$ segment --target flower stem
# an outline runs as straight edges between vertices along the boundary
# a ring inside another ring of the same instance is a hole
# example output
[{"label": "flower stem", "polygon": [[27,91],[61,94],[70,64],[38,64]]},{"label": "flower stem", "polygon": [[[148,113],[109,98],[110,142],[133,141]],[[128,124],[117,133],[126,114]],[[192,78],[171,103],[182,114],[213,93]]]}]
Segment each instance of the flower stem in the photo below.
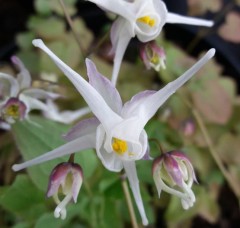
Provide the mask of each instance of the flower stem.
[{"label": "flower stem", "polygon": [[158,146],[161,153],[162,154],[164,154],[164,151],[159,141],[155,138],[149,138],[148,141],[151,142],[149,141],[155,142]]},{"label": "flower stem", "polygon": [[121,177],[122,188],[123,188],[124,193],[127,203],[128,208],[130,215],[132,226],[134,228],[138,228],[138,226],[135,213],[134,210],[131,198],[129,190],[127,183],[125,174],[124,173]]},{"label": "flower stem", "polygon": [[76,32],[73,25],[73,22],[67,11],[64,3],[63,0],[59,0],[61,6],[64,12],[64,14],[69,25],[72,31],[74,37],[78,45],[79,46],[81,59],[84,59],[83,56],[84,58],[83,53],[83,48]]},{"label": "flower stem", "polygon": [[70,163],[74,163],[74,159],[75,155],[74,153],[70,155],[68,162]]}]

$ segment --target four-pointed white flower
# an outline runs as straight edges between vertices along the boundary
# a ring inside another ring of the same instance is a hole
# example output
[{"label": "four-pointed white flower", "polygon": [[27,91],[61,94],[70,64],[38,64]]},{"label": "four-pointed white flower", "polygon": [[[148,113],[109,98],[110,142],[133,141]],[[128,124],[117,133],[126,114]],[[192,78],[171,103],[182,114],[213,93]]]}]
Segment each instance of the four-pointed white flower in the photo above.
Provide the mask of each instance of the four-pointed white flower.
[{"label": "four-pointed white flower", "polygon": [[123,57],[128,44],[131,38],[136,36],[142,42],[148,42],[155,39],[160,33],[165,23],[177,23],[210,27],[214,22],[206,20],[183,16],[176,14],[168,12],[165,3],[161,0],[87,0],[94,3],[100,7],[119,16],[113,24],[111,30],[112,53],[115,53],[113,70],[112,77],[112,81],[115,86],[117,79]]},{"label": "four-pointed white flower", "polygon": [[25,67],[21,60],[15,56],[13,56],[12,61],[18,68],[20,72],[19,73],[16,78],[8,74],[4,73],[0,73],[0,83],[1,87],[0,102],[0,117],[1,121],[0,123],[0,127],[7,129],[10,128],[10,124],[14,123],[16,119],[23,119],[28,118],[28,114],[31,110],[36,109],[43,110],[47,111],[48,109],[45,103],[40,100],[43,99],[56,99],[61,95],[54,93],[45,91],[45,90],[37,88],[33,88],[31,85],[31,77],[29,71]]},{"label": "four-pointed white flower", "polygon": [[15,164],[12,169],[16,171],[37,164],[78,151],[90,148],[95,148],[98,156],[106,168],[111,171],[119,172],[124,168],[128,177],[132,191],[144,225],[148,224],[140,192],[138,179],[135,165],[135,161],[143,158],[148,151],[148,138],[144,128],[146,124],[164,102],[180,87],[196,73],[208,60],[214,56],[215,50],[212,49],[190,69],[177,79],[158,91],[147,91],[141,92],[133,97],[130,101],[123,105],[119,94],[114,85],[106,78],[99,73],[91,60],[86,59],[87,70],[89,81],[88,82],[59,59],[52,51],[47,48],[41,40],[34,40],[33,44],[46,52],[55,63],[64,73],[74,85],[85,100],[95,117],[81,121],[74,127],[70,131],[65,137],[69,142],[43,155],[21,164]]}]

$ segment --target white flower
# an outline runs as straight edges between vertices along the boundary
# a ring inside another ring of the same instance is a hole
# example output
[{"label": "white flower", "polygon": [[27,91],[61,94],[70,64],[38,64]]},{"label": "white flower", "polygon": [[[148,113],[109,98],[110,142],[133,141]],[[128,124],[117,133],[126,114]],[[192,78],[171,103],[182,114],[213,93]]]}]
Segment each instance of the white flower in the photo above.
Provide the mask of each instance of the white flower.
[{"label": "white flower", "polygon": [[211,49],[208,53],[191,68],[177,79],[158,91],[144,91],[134,96],[130,101],[123,105],[119,94],[114,85],[106,78],[99,73],[91,60],[86,59],[87,70],[89,81],[88,82],[64,63],[53,53],[47,48],[41,40],[34,40],[33,44],[46,52],[55,63],[65,74],[83,97],[91,110],[96,117],[84,120],[77,124],[65,137],[69,142],[43,155],[21,164],[15,164],[12,169],[16,171],[37,164],[78,151],[91,148],[95,148],[98,156],[106,168],[111,171],[118,172],[124,168],[128,177],[132,191],[144,225],[148,224],[140,192],[138,179],[135,165],[135,161],[143,158],[148,152],[148,138],[146,133],[144,127],[149,120],[157,111],[162,104],[180,87],[196,73],[209,59],[213,57],[215,50]]},{"label": "white flower", "polygon": [[[54,216],[57,218],[61,217],[61,219],[65,219],[67,214],[66,210],[66,206],[72,199],[76,203],[77,199],[83,180],[83,174],[82,169],[78,164],[71,162],[65,162],[57,165],[51,172],[48,186],[47,197],[49,197],[53,196],[54,199],[57,205],[57,206],[54,212]],[[65,195],[61,202],[58,195],[62,193]]]},{"label": "white flower", "polygon": [[28,119],[28,114],[31,110],[36,109],[43,110],[47,111],[47,106],[39,99],[55,99],[60,96],[55,93],[45,91],[41,89],[31,87],[31,77],[28,71],[20,60],[15,55],[12,59],[12,62],[17,66],[20,71],[16,78],[10,75],[4,73],[0,73],[0,83],[1,87],[0,102],[0,127],[7,129],[11,128],[9,124],[14,123],[18,119]]},{"label": "white flower", "polygon": [[175,195],[181,199],[181,202],[184,209],[188,209],[193,206],[196,199],[194,194],[191,188],[194,181],[197,182],[195,175],[194,170],[190,161],[185,154],[179,151],[172,151],[163,154],[154,160],[152,169],[153,175],[154,180],[157,187],[159,198],[162,190],[163,190],[171,194]]},{"label": "white flower", "polygon": [[46,102],[47,108],[47,110],[43,110],[43,114],[46,118],[59,122],[67,124],[69,124],[73,122],[87,114],[90,113],[90,109],[87,107],[72,111],[67,110],[63,111],[59,111],[59,109],[57,105],[55,104],[53,100],[48,99]]},{"label": "white flower", "polygon": [[112,81],[115,86],[117,79],[123,57],[128,44],[131,38],[136,36],[142,42],[148,42],[155,39],[160,33],[165,23],[177,23],[210,27],[214,23],[211,21],[187,17],[172,13],[168,12],[165,3],[161,0],[94,0],[87,0],[96,4],[100,7],[119,16],[112,26],[111,31],[112,52],[115,53],[113,70],[112,77]]}]

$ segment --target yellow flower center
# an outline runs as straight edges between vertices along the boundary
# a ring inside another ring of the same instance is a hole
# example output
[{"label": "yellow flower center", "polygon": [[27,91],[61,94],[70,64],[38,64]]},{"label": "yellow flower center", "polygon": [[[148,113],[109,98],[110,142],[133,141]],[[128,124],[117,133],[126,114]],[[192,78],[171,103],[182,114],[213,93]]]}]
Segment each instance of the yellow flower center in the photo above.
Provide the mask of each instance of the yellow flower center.
[{"label": "yellow flower center", "polygon": [[159,56],[155,53],[154,53],[150,60],[152,62],[150,63],[157,64],[159,61]]},{"label": "yellow flower center", "polygon": [[153,27],[155,24],[155,19],[154,19],[149,16],[143,16],[145,17],[141,17],[136,20],[138,21],[145,24],[150,25],[148,26]]},{"label": "yellow flower center", "polygon": [[126,141],[115,138],[113,138],[112,147],[115,152],[120,155],[123,155],[128,149],[127,143]]},{"label": "yellow flower center", "polygon": [[12,105],[8,107],[7,107],[6,111],[6,115],[9,116],[13,117],[15,119],[19,118],[20,115],[19,110],[19,106],[17,105]]}]

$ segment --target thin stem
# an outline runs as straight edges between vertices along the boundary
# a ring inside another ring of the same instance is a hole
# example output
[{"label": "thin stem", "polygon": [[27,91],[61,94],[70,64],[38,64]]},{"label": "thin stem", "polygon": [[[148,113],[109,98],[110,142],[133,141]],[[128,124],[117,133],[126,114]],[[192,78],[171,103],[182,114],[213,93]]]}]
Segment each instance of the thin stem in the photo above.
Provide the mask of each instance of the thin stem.
[{"label": "thin stem", "polygon": [[195,117],[198,124],[206,142],[209,148],[209,150],[211,154],[218,166],[221,171],[231,187],[237,197],[240,197],[239,189],[238,188],[235,184],[235,183],[230,174],[224,166],[216,151],[214,147],[211,139],[209,135],[206,127],[200,115],[197,111],[194,107],[192,111],[194,116]]},{"label": "thin stem", "polygon": [[70,163],[74,163],[74,159],[75,155],[74,153],[70,155],[68,162]]},{"label": "thin stem", "polygon": [[109,37],[110,31],[108,31],[97,43],[94,47],[93,45],[92,48],[91,47],[89,51],[88,51],[86,56],[88,56],[97,51],[101,46],[107,39]]},{"label": "thin stem", "polygon": [[127,203],[128,208],[130,215],[132,226],[134,228],[138,228],[138,226],[137,222],[136,217],[133,206],[130,194],[125,175],[122,175],[121,180],[122,186],[124,193]]},{"label": "thin stem", "polygon": [[164,151],[160,143],[157,139],[153,138],[149,138],[149,141],[155,142],[158,146],[161,153],[162,153],[163,155]]},{"label": "thin stem", "polygon": [[76,41],[79,47],[80,51],[81,58],[82,60],[84,56],[83,55],[83,49],[80,41],[78,37],[77,33],[74,28],[73,23],[73,22],[67,11],[64,3],[63,0],[59,0],[61,6],[64,12],[64,14],[69,25]]},{"label": "thin stem", "polygon": [[212,156],[219,168],[222,173],[230,186],[235,194],[238,198],[240,197],[240,193],[238,187],[239,186],[236,186],[234,181],[232,178],[232,177],[228,171],[225,167],[218,155],[217,151],[215,149],[212,141],[205,125],[200,115],[196,109],[192,106],[190,102],[189,102],[181,96],[185,104],[191,109],[194,116],[198,124],[204,138],[206,142],[210,152]]}]

